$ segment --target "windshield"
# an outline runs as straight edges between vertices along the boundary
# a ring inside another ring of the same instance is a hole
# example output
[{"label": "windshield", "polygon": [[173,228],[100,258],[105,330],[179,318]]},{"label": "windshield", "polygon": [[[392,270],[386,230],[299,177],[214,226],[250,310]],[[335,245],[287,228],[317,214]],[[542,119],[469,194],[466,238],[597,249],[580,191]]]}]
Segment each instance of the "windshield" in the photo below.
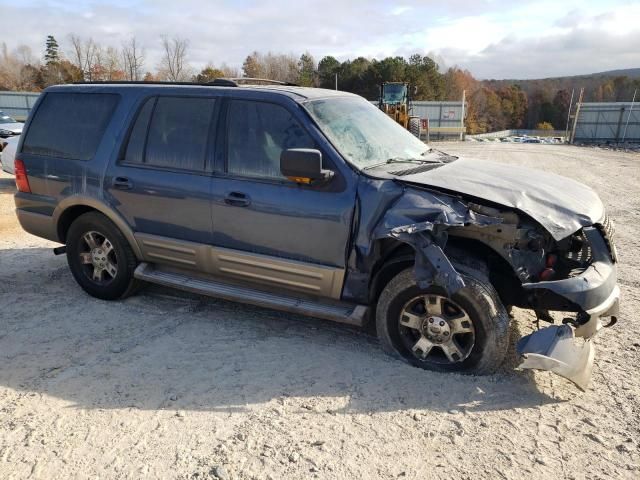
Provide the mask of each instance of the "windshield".
[{"label": "windshield", "polygon": [[363,98],[357,97],[342,97],[344,98],[318,100],[309,102],[304,105],[325,134],[339,152],[351,163],[361,169],[385,163],[391,159],[400,160],[424,160],[422,156],[428,149],[427,145],[418,139],[389,117]]},{"label": "windshield", "polygon": [[5,112],[0,111],[0,124],[17,123],[16,120],[4,113]]},{"label": "windshield", "polygon": [[407,95],[407,88],[405,84],[383,84],[383,99],[384,103],[391,104],[403,103]]}]

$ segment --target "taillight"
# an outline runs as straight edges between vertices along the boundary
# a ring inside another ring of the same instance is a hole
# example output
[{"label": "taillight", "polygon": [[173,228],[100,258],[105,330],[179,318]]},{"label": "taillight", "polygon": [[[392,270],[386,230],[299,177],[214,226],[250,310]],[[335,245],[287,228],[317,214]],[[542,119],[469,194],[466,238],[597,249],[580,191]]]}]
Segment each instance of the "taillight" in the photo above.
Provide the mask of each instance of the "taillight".
[{"label": "taillight", "polygon": [[14,162],[14,169],[16,186],[19,192],[27,193],[31,193],[30,185],[28,180],[26,168],[23,161],[20,159],[16,158]]}]

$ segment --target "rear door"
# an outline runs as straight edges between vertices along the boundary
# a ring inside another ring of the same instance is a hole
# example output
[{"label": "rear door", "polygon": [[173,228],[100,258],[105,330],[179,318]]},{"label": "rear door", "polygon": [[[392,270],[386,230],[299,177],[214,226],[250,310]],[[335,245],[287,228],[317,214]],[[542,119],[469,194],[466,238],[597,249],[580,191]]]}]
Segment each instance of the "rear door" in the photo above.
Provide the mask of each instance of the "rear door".
[{"label": "rear door", "polygon": [[280,172],[279,162],[281,151],[290,148],[313,148],[322,149],[298,116],[303,113],[289,106],[263,101],[239,99],[230,99],[226,107],[226,131],[221,142],[226,147],[220,150],[224,172],[214,175],[212,193],[213,245],[228,249],[223,256],[227,266],[221,270],[227,275],[261,282],[323,296],[339,297],[346,259],[346,254],[355,202],[355,189],[351,187],[323,150],[323,167],[334,171],[336,175],[329,184],[320,186],[299,185],[283,177]]},{"label": "rear door", "polygon": [[211,185],[210,162],[214,144],[212,135],[215,131],[217,100],[209,97],[158,96],[146,99],[141,105],[118,161],[110,165],[105,180],[106,195],[110,203],[131,225],[145,255],[152,261],[172,263],[188,267],[196,267],[195,261],[187,256],[180,254],[184,242],[210,243],[212,234],[210,194]]}]

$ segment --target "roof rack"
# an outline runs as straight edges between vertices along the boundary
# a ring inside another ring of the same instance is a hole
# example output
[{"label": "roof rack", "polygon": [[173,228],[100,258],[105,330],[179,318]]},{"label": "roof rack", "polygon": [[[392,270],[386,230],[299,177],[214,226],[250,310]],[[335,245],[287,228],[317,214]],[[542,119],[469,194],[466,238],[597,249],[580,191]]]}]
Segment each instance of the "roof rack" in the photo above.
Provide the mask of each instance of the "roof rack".
[{"label": "roof rack", "polygon": [[235,86],[239,86],[239,84],[271,84],[287,86],[298,86],[297,84],[289,82],[262,78],[246,77],[238,77],[234,78],[221,78],[215,79],[212,83],[216,84],[217,82],[222,83],[235,83]]},{"label": "roof rack", "polygon": [[242,85],[259,85],[263,84],[268,85],[299,86],[294,83],[274,80],[261,78],[243,77],[235,78],[217,78],[210,82],[180,82],[158,81],[83,81],[73,82],[74,85],[99,84],[108,85],[112,84],[131,85],[177,85],[200,86],[215,86],[238,87]]}]

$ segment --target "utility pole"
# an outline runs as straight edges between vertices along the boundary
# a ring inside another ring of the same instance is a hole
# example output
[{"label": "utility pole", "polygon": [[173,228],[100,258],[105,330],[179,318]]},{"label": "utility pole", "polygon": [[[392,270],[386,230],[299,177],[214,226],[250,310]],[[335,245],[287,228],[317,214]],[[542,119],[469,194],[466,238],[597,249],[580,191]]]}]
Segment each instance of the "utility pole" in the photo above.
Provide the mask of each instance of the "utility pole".
[{"label": "utility pole", "polygon": [[572,105],[573,105],[573,101],[575,89],[572,89],[571,95],[569,108],[568,110],[566,126],[565,131],[565,139],[568,139],[569,126],[570,122]]},{"label": "utility pole", "polygon": [[461,118],[461,122],[460,126],[461,128],[460,137],[460,141],[464,140],[465,136],[464,120],[465,116],[465,110],[466,94],[466,90],[463,90],[462,99]]},{"label": "utility pole", "polygon": [[632,112],[634,105],[636,97],[637,91],[637,89],[635,89],[628,115],[627,122],[626,120],[624,131],[623,130],[622,142],[626,141],[625,140],[627,129]]},{"label": "utility pole", "polygon": [[581,88],[577,103],[576,104],[576,111],[574,115],[574,119],[573,126],[569,141],[570,144],[573,144],[575,139],[576,129],[580,110],[582,103],[584,91],[584,88]]},{"label": "utility pole", "polygon": [[335,73],[335,90],[338,90],[338,75],[339,74]]}]

